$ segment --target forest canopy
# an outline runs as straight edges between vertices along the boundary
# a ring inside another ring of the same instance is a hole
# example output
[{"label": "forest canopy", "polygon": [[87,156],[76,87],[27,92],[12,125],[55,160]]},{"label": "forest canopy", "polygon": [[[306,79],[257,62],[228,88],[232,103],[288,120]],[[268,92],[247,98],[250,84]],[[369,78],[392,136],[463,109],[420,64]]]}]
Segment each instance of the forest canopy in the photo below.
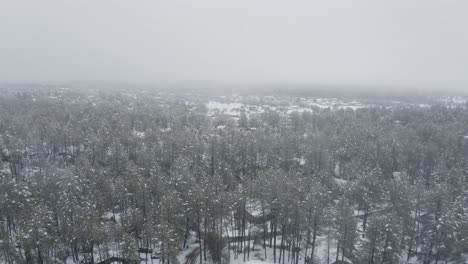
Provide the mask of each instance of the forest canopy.
[{"label": "forest canopy", "polygon": [[200,262],[227,263],[235,259],[249,260],[258,254],[274,263],[331,263],[341,261],[357,263],[397,263],[401,260],[417,260],[421,263],[459,263],[468,252],[468,174],[468,109],[462,105],[457,107],[404,105],[390,107],[376,105],[354,109],[334,108],[281,112],[272,107],[252,114],[242,107],[237,118],[222,112],[210,113],[202,96],[174,96],[168,93],[148,94],[78,90],[56,94],[42,89],[0,94],[0,263],[64,263],[68,260],[92,263],[116,256],[126,260],[152,262],[155,255],[160,263],[178,264],[181,253],[192,243],[199,251],[195,256]]}]

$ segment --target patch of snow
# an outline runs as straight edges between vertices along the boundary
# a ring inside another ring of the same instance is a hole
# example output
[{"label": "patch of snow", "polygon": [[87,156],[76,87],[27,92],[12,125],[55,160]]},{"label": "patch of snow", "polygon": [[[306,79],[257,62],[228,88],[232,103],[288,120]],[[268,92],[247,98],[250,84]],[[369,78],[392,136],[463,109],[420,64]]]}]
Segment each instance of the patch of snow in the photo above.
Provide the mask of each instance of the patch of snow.
[{"label": "patch of snow", "polygon": [[304,157],[303,156],[299,158],[294,158],[294,160],[298,162],[300,166],[301,165],[305,165],[306,161]]},{"label": "patch of snow", "polygon": [[212,115],[217,111],[230,115],[238,116],[240,115],[240,111],[244,106],[244,104],[240,103],[224,103],[213,101],[209,101],[206,105],[207,108],[210,115]]},{"label": "patch of snow", "polygon": [[269,264],[272,262],[268,262],[257,260],[250,260],[244,263],[249,264]]},{"label": "patch of snow", "polygon": [[145,136],[145,132],[134,130],[133,129],[132,133],[135,137],[140,138],[144,138]]},{"label": "patch of snow", "polygon": [[292,106],[290,106],[288,110],[287,109],[286,113],[289,114],[296,112],[301,113],[307,112],[311,112],[309,113],[313,112],[313,110],[309,108],[301,107],[294,105]]},{"label": "patch of snow", "polygon": [[395,171],[392,173],[395,180],[400,181],[401,181],[407,178],[407,173],[403,171]]},{"label": "patch of snow", "polygon": [[350,181],[338,178],[334,178],[335,183],[336,183],[340,186],[344,186],[348,184],[349,182]]}]

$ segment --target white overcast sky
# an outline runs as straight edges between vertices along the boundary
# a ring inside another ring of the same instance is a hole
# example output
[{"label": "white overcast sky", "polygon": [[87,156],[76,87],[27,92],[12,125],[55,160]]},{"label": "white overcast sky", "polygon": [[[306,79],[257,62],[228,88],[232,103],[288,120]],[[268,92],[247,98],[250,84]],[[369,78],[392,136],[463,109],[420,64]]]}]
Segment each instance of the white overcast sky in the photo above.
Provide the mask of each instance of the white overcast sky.
[{"label": "white overcast sky", "polygon": [[96,80],[119,81],[171,81],[270,82],[313,84],[394,86],[468,89],[468,1],[436,0],[303,0],[186,0],[0,0],[0,81],[89,81]]}]

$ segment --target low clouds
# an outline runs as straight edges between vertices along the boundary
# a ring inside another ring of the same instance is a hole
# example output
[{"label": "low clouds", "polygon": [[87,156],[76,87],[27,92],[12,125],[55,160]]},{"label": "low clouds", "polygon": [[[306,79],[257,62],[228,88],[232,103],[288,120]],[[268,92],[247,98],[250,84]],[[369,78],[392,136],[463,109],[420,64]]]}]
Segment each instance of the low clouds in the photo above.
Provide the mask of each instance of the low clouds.
[{"label": "low clouds", "polygon": [[190,1],[125,1],[121,0],[79,1],[44,0],[40,1],[6,1],[0,10],[0,81],[39,81],[102,80],[125,81],[178,81],[205,80],[218,81],[316,83],[346,85],[373,85],[462,89],[468,85],[468,77],[465,73],[468,63],[468,33],[466,13],[468,3],[460,1],[378,1],[362,0],[347,2],[314,1],[218,1],[212,0]]}]

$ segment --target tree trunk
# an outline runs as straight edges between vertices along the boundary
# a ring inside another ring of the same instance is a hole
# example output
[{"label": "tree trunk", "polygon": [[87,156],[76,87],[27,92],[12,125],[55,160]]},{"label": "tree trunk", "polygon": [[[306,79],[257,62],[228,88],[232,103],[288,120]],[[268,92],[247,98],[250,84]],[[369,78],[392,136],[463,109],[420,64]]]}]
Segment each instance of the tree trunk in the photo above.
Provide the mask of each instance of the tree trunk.
[{"label": "tree trunk", "polygon": [[204,260],[207,261],[206,250],[207,245],[206,245],[207,229],[207,221],[205,216],[204,225],[204,235],[203,246],[203,250]]},{"label": "tree trunk", "polygon": [[385,242],[384,249],[382,256],[382,263],[385,263],[386,259],[386,255],[388,246],[389,232],[390,231],[387,231],[386,236]]},{"label": "tree trunk", "polygon": [[187,216],[186,221],[186,228],[185,232],[184,241],[183,247],[185,250],[187,243],[187,242],[189,231],[189,219]]},{"label": "tree trunk", "polygon": [[369,207],[366,203],[364,216],[363,223],[363,232],[367,231],[366,230],[367,224],[368,215],[369,211]]},{"label": "tree trunk", "polygon": [[201,226],[201,220],[199,216],[198,219],[198,229],[199,243],[199,247],[200,255],[199,253],[200,260],[200,264],[204,263],[203,262],[202,255],[202,243]]},{"label": "tree trunk", "polygon": [[313,260],[315,251],[315,247],[317,234],[317,228],[318,224],[317,221],[318,220],[314,221],[313,234],[312,240],[311,257],[311,264],[313,264]]},{"label": "tree trunk", "polygon": [[[277,229],[276,218],[273,225],[274,227],[274,239],[273,243],[274,243],[273,249],[274,263],[276,263],[276,243],[277,245],[276,239],[277,233]],[[271,243],[270,244],[271,246]]]}]

